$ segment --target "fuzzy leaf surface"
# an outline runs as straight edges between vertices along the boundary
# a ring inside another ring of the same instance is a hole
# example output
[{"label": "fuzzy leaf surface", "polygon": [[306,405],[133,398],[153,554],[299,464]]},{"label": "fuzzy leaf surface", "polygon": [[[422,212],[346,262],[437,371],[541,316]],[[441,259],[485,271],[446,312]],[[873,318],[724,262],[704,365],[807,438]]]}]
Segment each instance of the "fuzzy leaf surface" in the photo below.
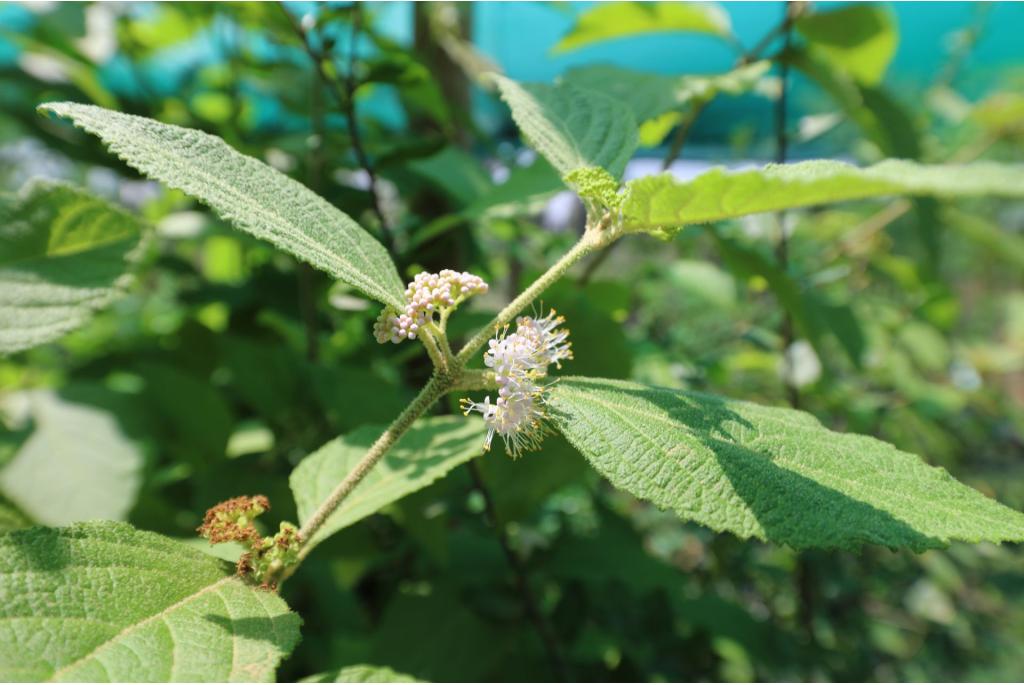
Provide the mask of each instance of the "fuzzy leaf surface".
[{"label": "fuzzy leaf surface", "polygon": [[612,485],[712,529],[801,548],[857,548],[866,543],[919,550],[947,545],[951,541],[1024,541],[1024,516],[956,481],[943,469],[928,466],[919,458],[871,437],[831,432],[809,414],[785,408],[774,408],[702,394],[595,378],[571,377],[561,379],[551,392],[550,400],[556,425],[568,439]]},{"label": "fuzzy leaf surface", "polygon": [[88,322],[97,311],[116,299],[130,281],[133,255],[142,235],[142,225],[135,217],[103,200],[67,184],[40,180],[27,183],[17,195],[0,194],[0,355],[18,352],[56,339]]},{"label": "fuzzy leaf surface", "polygon": [[231,574],[231,566],[181,543],[116,522],[91,522],[58,529],[36,527],[0,536],[0,679],[7,681],[205,681],[257,682],[273,680],[276,667],[298,642],[300,620],[276,594],[251,587]]},{"label": "fuzzy leaf surface", "polygon": [[600,92],[566,83],[556,85],[521,83],[496,75],[494,79],[504,100],[511,109],[513,119],[529,144],[549,161],[563,177],[583,167],[601,167],[618,179],[638,144],[637,126],[630,107],[624,103]]},{"label": "fuzzy leaf surface", "polygon": [[684,225],[706,223],[750,214],[882,196],[916,195],[952,198],[974,196],[1024,197],[1024,165],[979,162],[963,165],[924,165],[902,160],[891,160],[863,168],[836,161],[815,160],[793,164],[771,165],[755,170],[731,172],[721,168],[712,169],[689,181],[680,181],[668,174],[644,177],[627,183],[623,209],[626,229],[663,235],[673,233]]},{"label": "fuzzy leaf surface", "polygon": [[770,61],[762,60],[720,74],[672,76],[641,71],[610,65],[591,65],[573,68],[566,72],[562,78],[564,82],[602,92],[627,104],[632,110],[636,121],[641,124],[673,110],[679,110],[698,100],[709,100],[720,94],[741,95],[753,89],[770,68]]},{"label": "fuzzy leaf surface", "polygon": [[642,2],[611,2],[599,3],[579,16],[575,25],[554,47],[555,53],[574,50],[602,41],[660,32],[683,32],[727,36],[731,34],[731,27],[728,15],[720,6],[711,3],[695,2],[650,3]]},{"label": "fuzzy leaf surface", "polygon": [[[374,513],[407,495],[431,484],[459,465],[482,453],[485,433],[482,419],[450,417],[425,418],[417,421],[332,514],[310,542],[316,544],[332,534]],[[296,500],[300,523],[304,523],[316,509],[364,456],[367,450],[383,431],[381,427],[367,426],[331,441],[303,460],[291,474],[290,485]]]},{"label": "fuzzy leaf surface", "polygon": [[63,102],[43,104],[40,109],[72,120],[76,126],[101,138],[116,155],[143,174],[200,200],[237,228],[274,244],[279,248],[349,284],[382,303],[403,307],[404,286],[385,248],[350,217],[301,184],[256,159],[237,152],[216,136],[94,106]]}]

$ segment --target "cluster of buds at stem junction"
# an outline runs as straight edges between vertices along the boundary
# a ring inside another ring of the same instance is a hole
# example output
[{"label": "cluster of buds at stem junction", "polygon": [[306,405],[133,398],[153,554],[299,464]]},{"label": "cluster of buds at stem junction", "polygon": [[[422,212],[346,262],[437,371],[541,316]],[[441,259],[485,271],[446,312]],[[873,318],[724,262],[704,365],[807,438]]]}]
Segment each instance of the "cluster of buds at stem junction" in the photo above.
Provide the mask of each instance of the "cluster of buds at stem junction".
[{"label": "cluster of buds at stem junction", "polygon": [[269,499],[262,495],[237,497],[216,505],[207,511],[203,523],[198,530],[199,534],[214,544],[232,541],[248,544],[249,551],[241,555],[237,565],[238,576],[252,579],[265,588],[274,589],[282,571],[297,562],[301,541],[297,527],[282,521],[278,534],[262,538],[253,523],[254,519],[270,509]]},{"label": "cluster of buds at stem junction", "polygon": [[239,576],[250,577],[266,589],[274,589],[281,574],[286,568],[297,563],[301,540],[296,526],[282,521],[277,535],[264,537],[253,544],[250,551],[240,557],[237,566]]},{"label": "cluster of buds at stem junction", "polygon": [[545,318],[523,316],[516,319],[516,332],[510,334],[507,326],[492,339],[484,356],[484,364],[493,372],[498,388],[497,400],[492,403],[489,395],[482,403],[462,399],[462,407],[465,414],[475,411],[482,415],[488,430],[484,448],[489,449],[496,433],[502,438],[510,456],[517,457],[524,451],[537,449],[547,431],[544,421],[546,417],[544,393],[549,385],[544,382],[551,364],[561,367],[561,361],[572,358],[571,345],[568,341],[569,330],[560,328],[565,319],[552,310]]},{"label": "cluster of buds at stem junction", "polygon": [[406,339],[416,339],[420,328],[426,324],[435,321],[434,316],[449,312],[470,296],[487,292],[488,286],[481,278],[473,274],[445,269],[438,273],[421,272],[409,284],[405,292],[406,306],[401,312],[389,306],[382,311],[374,325],[374,336],[379,343],[383,344],[389,341],[396,344]]}]

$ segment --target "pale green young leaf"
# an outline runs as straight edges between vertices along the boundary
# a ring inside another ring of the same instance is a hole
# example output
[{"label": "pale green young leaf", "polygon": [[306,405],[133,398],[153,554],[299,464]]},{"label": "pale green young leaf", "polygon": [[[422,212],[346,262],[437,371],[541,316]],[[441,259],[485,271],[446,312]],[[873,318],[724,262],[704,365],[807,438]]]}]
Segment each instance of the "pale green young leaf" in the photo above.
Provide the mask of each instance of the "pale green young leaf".
[{"label": "pale green young leaf", "polygon": [[617,209],[623,198],[619,193],[619,182],[605,170],[599,167],[582,167],[570,173],[565,176],[565,181],[574,187],[581,198],[596,200],[606,207]]},{"label": "pale green young leaf", "polygon": [[638,144],[636,122],[628,104],[600,92],[565,83],[555,85],[520,83],[499,75],[493,75],[504,102],[511,108],[512,116],[527,142],[550,162],[563,177],[583,167],[601,167],[618,179]]},{"label": "pale green young leaf", "polygon": [[130,270],[142,235],[142,225],[136,218],[105,201],[64,183],[48,181],[34,181],[25,185],[17,195],[0,194],[0,354],[12,353],[54,340],[88,322],[97,311],[114,300],[131,280]]},{"label": "pale green young leaf", "polygon": [[722,37],[731,37],[731,26],[728,14],[717,4],[696,2],[610,2],[596,4],[578,17],[574,26],[554,47],[555,53],[574,50],[602,41],[653,33],[680,32],[707,34]]},{"label": "pale green young leaf", "polygon": [[34,429],[9,462],[0,468],[0,491],[35,522],[56,526],[92,519],[124,520],[135,503],[141,486],[144,457],[137,445],[124,434],[113,415],[99,408],[70,402],[49,391],[39,390],[5,397],[5,406],[21,404],[32,419]]},{"label": "pale green young leaf", "polygon": [[550,393],[551,412],[559,429],[614,486],[710,528],[800,548],[856,548],[866,543],[918,550],[943,546],[952,541],[1024,541],[1024,514],[1008,508],[953,479],[945,470],[928,466],[919,458],[871,437],[831,432],[809,414],[789,409],[769,407],[702,394],[602,379],[577,377],[561,379]]},{"label": "pale green young leaf", "polygon": [[91,522],[60,529],[32,528],[0,536],[0,680],[9,681],[161,682],[176,681],[272,681],[277,665],[298,643],[300,620],[276,594],[252,587],[232,575],[232,566],[176,541],[115,522]]},{"label": "pale green young leaf", "polygon": [[626,230],[650,232],[660,235],[672,234],[684,225],[705,223],[757,213],[881,196],[916,195],[952,198],[974,196],[1024,197],[1024,165],[978,162],[965,165],[924,165],[902,160],[890,160],[865,168],[835,161],[817,160],[783,165],[770,165],[759,169],[733,172],[717,167],[689,181],[680,181],[668,174],[640,178],[626,183],[627,198],[622,206]]},{"label": "pale green young leaf", "polygon": [[891,9],[879,4],[855,4],[824,12],[810,13],[799,18],[795,23],[796,30],[809,42],[808,50],[835,70],[851,76],[856,80],[867,85],[877,85],[882,79],[896,51],[899,37]]},{"label": "pale green young leaf", "polygon": [[[399,499],[436,481],[457,466],[482,453],[485,432],[482,420],[459,417],[433,417],[418,420],[349,496],[331,515],[310,542],[316,544],[332,534],[376,512]],[[358,462],[384,429],[368,426],[331,441],[303,460],[291,474],[290,485],[296,500],[300,523],[304,523]]]},{"label": "pale green young leaf", "polygon": [[338,670],[313,676],[304,679],[300,682],[311,683],[401,683],[424,682],[410,676],[396,671],[388,667],[363,664],[344,667]]},{"label": "pale green young leaf", "polygon": [[72,103],[48,103],[39,108],[72,120],[76,126],[101,138],[117,156],[142,173],[198,199],[241,230],[272,243],[281,249],[349,284],[381,302],[398,307],[404,306],[404,286],[385,248],[352,219],[301,184],[257,160],[237,152],[218,137],[194,130],[165,124],[149,119],[92,106]]}]

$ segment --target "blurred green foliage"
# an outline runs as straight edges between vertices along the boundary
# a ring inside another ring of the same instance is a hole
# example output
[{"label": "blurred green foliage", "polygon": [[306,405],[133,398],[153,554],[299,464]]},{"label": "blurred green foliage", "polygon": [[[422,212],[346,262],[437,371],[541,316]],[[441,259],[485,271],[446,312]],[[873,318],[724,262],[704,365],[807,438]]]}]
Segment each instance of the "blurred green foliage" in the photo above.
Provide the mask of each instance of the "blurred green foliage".
[{"label": "blurred green foliage", "polygon": [[[13,193],[32,175],[65,178],[133,209],[154,227],[129,293],[61,341],[0,359],[0,530],[119,513],[139,528],[190,539],[208,506],[242,493],[268,495],[267,531],[296,516],[287,476],[301,459],[338,435],[391,420],[431,372],[417,348],[374,345],[370,332],[377,308],[357,294],[232,228],[183,195],[144,181],[80,132],[34,114],[37,103],[58,100],[88,102],[208,131],[301,181],[393,244],[403,279],[422,269],[466,269],[487,277],[492,295],[451,322],[468,333],[572,241],[581,226],[578,211],[555,227],[540,210],[561,185],[557,174],[508,139],[475,126],[472,113],[481,58],[465,40],[471,7],[416,7],[413,44],[395,43],[375,21],[375,6],[254,3],[62,4],[44,8],[4,7],[11,19],[0,33],[12,55],[0,72],[0,190]],[[860,552],[806,552],[718,535],[609,488],[561,438],[549,438],[541,450],[512,463],[498,450],[478,460],[486,498],[466,467],[326,540],[284,589],[284,598],[304,618],[303,641],[277,675],[286,681],[370,662],[423,679],[547,680],[566,673],[579,680],[1011,680],[1020,678],[1024,650],[1024,554],[1017,546],[962,545],[918,555],[870,547]],[[1024,216],[1019,203],[980,200],[956,204],[901,200],[867,202],[686,228],[668,243],[636,237],[544,295],[571,322],[576,358],[565,371],[713,392],[780,405],[794,398],[831,428],[879,436],[1016,509],[1024,509]],[[865,162],[893,155],[928,161],[1024,160],[1020,75],[1006,74],[1006,88],[970,102],[956,91],[966,40],[950,54],[950,67],[914,94],[887,91],[883,77],[900,31],[885,8],[859,6],[798,17],[789,42],[784,25],[757,55],[820,87],[812,115],[789,123],[789,158],[813,147]],[[52,412],[68,412],[87,425],[74,434],[122,462],[50,464],[31,474],[10,461],[26,448],[43,460]],[[680,96],[669,104],[667,126],[683,139],[701,100]],[[744,139],[739,121],[733,147],[715,153],[726,160],[774,153],[774,141]],[[502,540],[525,568],[546,635],[532,616]],[[698,23],[676,27],[732,36],[719,14]],[[778,94],[778,68],[758,81],[756,97]],[[785,356],[785,317],[795,320],[798,334]],[[615,35],[591,16],[588,40]],[[77,507],[45,506],[70,487]],[[400,116],[377,116],[379,100],[395,103]],[[781,264],[777,244],[784,233],[788,252]],[[168,59],[186,66],[164,75]]]}]

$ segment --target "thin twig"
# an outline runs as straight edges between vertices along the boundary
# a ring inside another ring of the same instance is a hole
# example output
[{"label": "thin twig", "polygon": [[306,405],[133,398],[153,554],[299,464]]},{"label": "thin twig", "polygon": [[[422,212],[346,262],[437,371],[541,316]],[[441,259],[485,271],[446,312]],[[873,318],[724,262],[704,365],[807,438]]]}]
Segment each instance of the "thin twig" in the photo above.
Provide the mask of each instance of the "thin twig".
[{"label": "thin twig", "polygon": [[[789,82],[789,62],[783,59],[780,63],[780,93],[776,102],[775,115],[776,163],[783,164],[787,158],[789,137],[787,127],[787,94]],[[786,212],[778,212],[777,217],[780,233],[776,249],[776,259],[783,273],[788,270],[789,258],[789,242],[785,224]],[[780,331],[783,342],[784,367],[789,371],[790,349],[794,341],[794,322],[790,311],[784,308]],[[794,4],[787,4],[785,18],[780,24],[784,43],[782,54],[788,53],[792,37],[792,23],[795,16]],[[794,408],[800,408],[800,399],[799,390],[790,378],[784,378],[788,402]]]},{"label": "thin twig", "polygon": [[348,67],[344,86],[340,84],[325,71],[323,64],[329,57],[314,47],[310,41],[308,33],[294,16],[279,2],[279,7],[288,19],[293,31],[299,39],[306,53],[315,66],[322,82],[331,87],[339,106],[344,110],[350,139],[357,162],[367,175],[371,206],[379,222],[382,241],[390,253],[394,254],[393,235],[389,224],[381,207],[376,172],[365,152],[355,111],[355,91],[358,85],[355,75],[356,44],[361,27],[361,14],[359,3],[353,3],[353,22]]},{"label": "thin twig", "polygon": [[[814,601],[814,584],[813,565],[806,552],[798,552],[794,577],[798,604],[798,617],[811,643],[815,641],[813,629]],[[789,64],[787,60],[780,60],[780,91],[775,110],[776,163],[782,164],[787,160],[789,137],[787,126],[787,117],[789,74]],[[779,328],[783,343],[784,368],[791,374],[791,348],[794,341],[794,321],[790,310],[783,306],[783,318]],[[775,254],[780,268],[784,273],[789,269],[789,242],[785,224],[786,212],[779,212],[776,217],[780,232]],[[787,54],[791,46],[793,23],[798,11],[796,4],[787,4],[785,17],[780,25],[783,38],[782,54]],[[788,402],[792,408],[799,409],[801,402],[799,390],[791,377],[787,376],[784,381]]]},{"label": "thin twig", "polygon": [[313,537],[326,520],[348,496],[377,463],[418,418],[449,390],[451,384],[450,380],[444,380],[435,375],[422,389],[413,401],[377,439],[353,469],[334,489],[305,523],[299,531],[302,544],[299,554],[300,561],[314,548]]},{"label": "thin twig", "polygon": [[352,29],[350,39],[348,67],[346,71],[345,87],[347,96],[344,104],[351,143],[358,162],[367,175],[369,192],[373,210],[379,221],[383,243],[389,252],[393,252],[393,237],[391,228],[381,207],[378,189],[378,181],[375,169],[365,151],[363,145],[355,108],[355,91],[358,85],[355,74],[355,65],[357,53],[357,46],[362,24],[362,14],[360,2],[352,3]]},{"label": "thin twig", "polygon": [[529,583],[528,571],[524,562],[512,547],[505,528],[499,519],[492,495],[485,483],[475,459],[468,462],[468,469],[475,488],[481,493],[484,501],[486,515],[504,554],[509,567],[515,579],[516,586],[527,614],[544,649],[556,679],[562,682],[571,682],[573,679],[556,635],[552,628],[542,613]]}]

